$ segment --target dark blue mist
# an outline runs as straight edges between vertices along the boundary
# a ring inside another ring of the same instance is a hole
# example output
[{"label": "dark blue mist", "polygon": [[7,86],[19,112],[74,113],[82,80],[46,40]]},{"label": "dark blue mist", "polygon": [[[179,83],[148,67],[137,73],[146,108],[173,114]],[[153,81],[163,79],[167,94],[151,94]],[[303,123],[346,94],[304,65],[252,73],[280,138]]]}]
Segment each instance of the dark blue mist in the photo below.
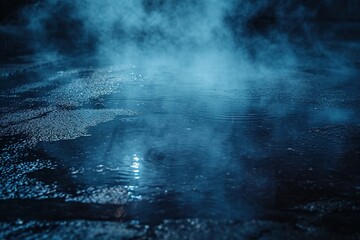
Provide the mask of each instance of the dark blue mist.
[{"label": "dark blue mist", "polygon": [[337,226],[337,230],[354,231],[354,224],[340,222],[326,211],[358,211],[359,180],[358,173],[360,121],[359,102],[359,50],[357,26],[359,19],[352,9],[359,9],[359,4],[349,1],[344,6],[337,1],[225,1],[139,1],[46,0],[42,1],[25,1],[18,4],[2,3],[12,10],[1,18],[0,34],[2,42],[1,109],[0,129],[2,157],[0,195],[1,219],[7,221],[19,219],[32,220],[69,220],[78,219],[95,220],[138,221],[142,224],[157,225],[168,219],[204,219],[242,221],[256,219],[321,226]]}]

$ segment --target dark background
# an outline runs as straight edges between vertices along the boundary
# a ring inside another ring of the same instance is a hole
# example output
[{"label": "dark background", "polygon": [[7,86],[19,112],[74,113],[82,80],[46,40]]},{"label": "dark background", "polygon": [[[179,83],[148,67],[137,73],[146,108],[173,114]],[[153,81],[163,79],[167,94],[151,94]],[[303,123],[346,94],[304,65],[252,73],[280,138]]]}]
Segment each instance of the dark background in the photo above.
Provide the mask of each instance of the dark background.
[{"label": "dark background", "polygon": [[[243,28],[239,30],[239,22],[244,22],[241,12],[242,2],[235,7],[226,19],[235,38],[244,37],[266,37],[271,33],[276,31],[297,37],[298,43],[308,43],[314,40],[314,36],[317,38],[356,39],[360,36],[360,30],[355,26],[360,20],[360,1],[356,0],[299,0],[293,1],[273,0],[271,1],[257,1],[267,6],[246,19],[245,33]],[[28,0],[1,0],[0,5],[0,62],[7,62],[11,58],[21,55],[37,53],[45,42],[47,47],[62,54],[77,54],[81,52],[88,52],[96,48],[97,38],[95,34],[84,34],[86,31],[74,12],[70,5],[61,1],[54,5],[57,9],[51,9],[51,19],[45,19],[43,25],[45,29],[40,34],[27,28],[30,16],[26,13],[30,9],[43,9],[46,1]],[[144,5],[150,9],[161,8],[165,1],[157,0],[153,1],[143,0]],[[303,39],[310,34],[303,34],[304,28],[308,30],[310,25],[316,35],[311,35],[311,39]],[[300,7],[304,8],[303,14],[296,14]],[[166,1],[171,4],[178,4],[174,1]]]},{"label": "dark background", "polygon": [[[313,17],[318,20],[333,20],[337,21],[341,20],[352,21],[360,21],[360,1],[356,0],[321,0],[317,1],[309,0],[299,0],[293,1],[294,5],[298,5],[302,4],[310,8],[308,9],[316,10],[316,15]],[[2,0],[0,3],[0,20],[2,24],[18,22],[21,18],[19,15],[22,9],[29,6],[36,4],[41,4],[42,1],[32,0]],[[272,0],[270,4],[268,11],[264,17],[270,17],[273,15],[273,11],[276,6],[285,1],[277,0]],[[161,1],[150,1],[153,2],[163,2]]]}]

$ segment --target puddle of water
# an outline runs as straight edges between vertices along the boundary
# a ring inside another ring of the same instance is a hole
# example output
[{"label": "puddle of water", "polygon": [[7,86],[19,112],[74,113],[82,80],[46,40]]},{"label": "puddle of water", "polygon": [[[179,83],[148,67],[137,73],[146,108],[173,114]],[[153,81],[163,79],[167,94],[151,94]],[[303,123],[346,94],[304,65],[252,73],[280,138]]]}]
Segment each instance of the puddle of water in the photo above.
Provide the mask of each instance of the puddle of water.
[{"label": "puddle of water", "polygon": [[[356,105],[343,105],[344,101],[360,100],[360,96],[343,91],[341,97],[331,98],[331,104],[325,104],[333,89],[326,87],[320,96],[312,95],[311,85],[302,87],[298,94],[276,82],[270,87],[240,83],[231,87],[200,84],[208,76],[196,76],[197,80],[177,81],[182,76],[173,71],[157,72],[148,76],[139,69],[110,67],[99,69],[73,69],[57,72],[45,78],[52,81],[30,85],[23,85],[11,91],[17,93],[16,102],[7,100],[1,108],[3,115],[0,123],[1,151],[1,163],[0,208],[23,209],[32,213],[7,210],[0,215],[3,219],[54,219],[59,220],[74,219],[138,221],[145,224],[159,224],[167,219],[185,219],[192,218],[234,221],[257,218],[288,218],[291,211],[307,204],[326,199],[344,199],[354,205],[360,193],[360,180],[355,172],[359,169],[359,113]],[[39,105],[25,105],[30,101],[35,101]],[[310,207],[302,207],[304,212]],[[5,92],[1,97],[7,99]],[[52,207],[52,213],[46,213]]]}]

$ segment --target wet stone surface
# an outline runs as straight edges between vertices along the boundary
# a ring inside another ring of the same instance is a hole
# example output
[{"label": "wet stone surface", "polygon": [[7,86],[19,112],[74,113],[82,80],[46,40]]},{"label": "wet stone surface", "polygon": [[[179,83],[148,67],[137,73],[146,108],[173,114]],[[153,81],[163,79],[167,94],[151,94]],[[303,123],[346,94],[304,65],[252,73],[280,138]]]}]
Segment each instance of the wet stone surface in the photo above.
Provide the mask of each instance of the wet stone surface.
[{"label": "wet stone surface", "polygon": [[295,68],[270,74],[244,76],[233,71],[211,71],[201,72],[165,67],[149,67],[128,65],[95,67],[90,64],[72,67],[62,61],[33,64],[5,65],[0,67],[0,148],[0,239],[75,239],[268,239],[358,239],[360,216],[360,108],[359,75],[354,69],[351,74],[336,70]]}]

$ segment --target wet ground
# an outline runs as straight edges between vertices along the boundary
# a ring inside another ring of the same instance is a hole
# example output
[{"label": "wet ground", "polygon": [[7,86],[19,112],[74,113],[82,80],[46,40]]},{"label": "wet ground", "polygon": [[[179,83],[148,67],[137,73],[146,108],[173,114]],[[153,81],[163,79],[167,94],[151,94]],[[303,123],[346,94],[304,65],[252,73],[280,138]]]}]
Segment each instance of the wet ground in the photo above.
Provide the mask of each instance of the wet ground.
[{"label": "wet ground", "polygon": [[51,62],[19,61],[1,66],[0,119],[1,158],[0,203],[0,239],[55,239],[59,238],[112,239],[261,239],[265,238],[288,239],[358,239],[360,216],[360,100],[359,63],[354,60],[348,64],[307,66],[303,64],[295,67],[262,72],[231,69],[206,69],[202,71],[163,65],[145,66],[141,64],[100,65],[91,60],[68,59]]}]

